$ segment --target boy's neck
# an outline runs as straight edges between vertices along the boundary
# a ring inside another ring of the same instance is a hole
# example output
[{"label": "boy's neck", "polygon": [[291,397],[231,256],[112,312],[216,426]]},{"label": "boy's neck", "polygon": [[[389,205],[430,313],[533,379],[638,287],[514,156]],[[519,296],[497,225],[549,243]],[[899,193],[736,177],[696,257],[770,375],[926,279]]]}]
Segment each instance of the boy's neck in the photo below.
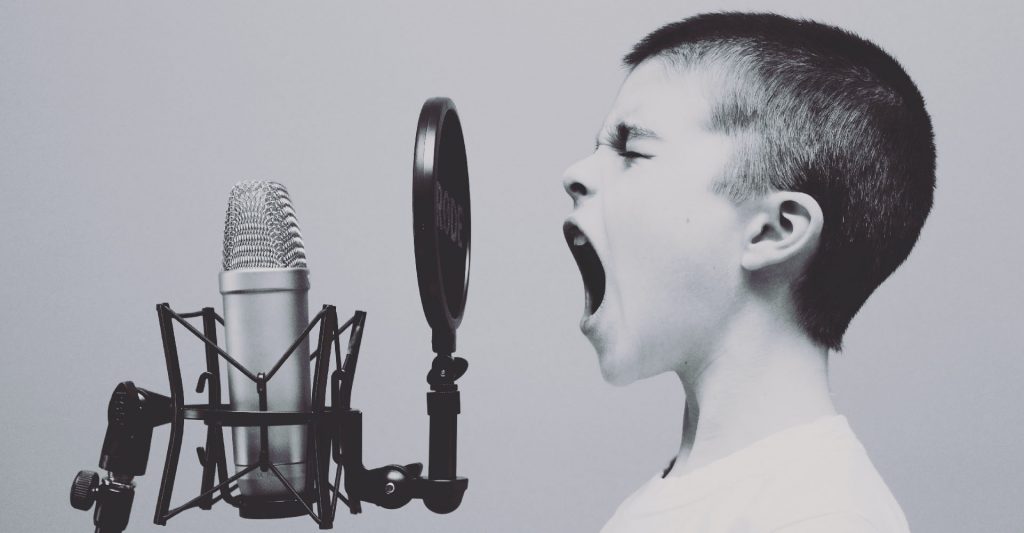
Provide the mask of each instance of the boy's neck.
[{"label": "boy's neck", "polygon": [[677,371],[686,393],[682,446],[669,476],[681,475],[722,458],[774,433],[836,413],[828,387],[827,349],[813,343],[798,326],[788,321],[773,319],[770,314],[739,319],[712,352],[704,354],[699,367]]}]

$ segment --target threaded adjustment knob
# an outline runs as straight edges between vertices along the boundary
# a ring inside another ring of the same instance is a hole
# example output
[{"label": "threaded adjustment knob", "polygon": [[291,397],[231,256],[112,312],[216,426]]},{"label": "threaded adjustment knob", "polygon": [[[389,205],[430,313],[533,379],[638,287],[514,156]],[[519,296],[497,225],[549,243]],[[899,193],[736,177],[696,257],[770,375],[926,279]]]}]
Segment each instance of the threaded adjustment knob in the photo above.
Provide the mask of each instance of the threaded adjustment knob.
[{"label": "threaded adjustment knob", "polygon": [[71,487],[70,494],[70,502],[72,507],[79,510],[86,511],[90,509],[95,501],[95,489],[99,486],[100,476],[95,472],[85,470],[81,470],[76,476]]}]

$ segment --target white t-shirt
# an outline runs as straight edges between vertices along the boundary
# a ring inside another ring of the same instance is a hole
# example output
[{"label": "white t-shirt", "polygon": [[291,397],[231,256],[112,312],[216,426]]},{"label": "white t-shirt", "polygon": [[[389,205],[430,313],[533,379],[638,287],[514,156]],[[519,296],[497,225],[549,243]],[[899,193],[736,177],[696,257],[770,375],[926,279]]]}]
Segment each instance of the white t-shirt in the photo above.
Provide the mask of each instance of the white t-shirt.
[{"label": "white t-shirt", "polygon": [[662,478],[661,472],[624,501],[601,533],[906,533],[909,529],[902,511],[843,416],[836,415],[778,432],[732,454],[684,475]]}]

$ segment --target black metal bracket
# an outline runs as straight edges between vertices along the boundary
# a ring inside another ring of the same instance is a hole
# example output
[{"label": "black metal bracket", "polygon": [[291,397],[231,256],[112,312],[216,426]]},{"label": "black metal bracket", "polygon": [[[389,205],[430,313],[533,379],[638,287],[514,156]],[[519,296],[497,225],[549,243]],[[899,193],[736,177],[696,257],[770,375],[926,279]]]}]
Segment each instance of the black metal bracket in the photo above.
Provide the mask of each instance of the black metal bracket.
[{"label": "black metal bracket", "polygon": [[[268,518],[308,514],[323,530],[333,527],[334,507],[329,503],[340,496],[328,481],[329,453],[333,430],[330,426],[330,411],[325,404],[331,349],[343,331],[366,316],[360,312],[339,328],[335,307],[325,305],[269,371],[256,373],[245,367],[218,346],[216,325],[225,323],[210,307],[195,313],[178,314],[165,303],[157,306],[170,385],[172,405],[171,432],[154,519],[155,524],[164,525],[172,517],[192,507],[208,509],[220,499],[239,509],[244,517]],[[317,347],[308,358],[315,363],[311,410],[300,412],[268,411],[267,390],[275,373],[308,337],[318,324],[319,330]],[[314,474],[311,490],[293,487],[269,459],[268,428],[273,425],[304,425],[308,428],[311,450],[310,465]],[[203,471],[200,495],[172,509],[170,504],[180,452],[184,423],[188,419],[203,420],[207,427],[206,446],[196,449]],[[208,403],[204,405],[185,405],[176,341],[173,329],[175,321],[205,344],[207,369],[198,377],[197,392],[208,391]],[[228,476],[223,431],[224,426],[260,427],[260,450],[258,462]],[[259,411],[235,411],[226,409],[221,401],[221,357],[255,383],[259,401]],[[287,500],[247,505],[246,497],[237,492],[236,480],[257,469],[273,473],[293,497]],[[202,316],[204,329],[200,332],[186,320]]]}]

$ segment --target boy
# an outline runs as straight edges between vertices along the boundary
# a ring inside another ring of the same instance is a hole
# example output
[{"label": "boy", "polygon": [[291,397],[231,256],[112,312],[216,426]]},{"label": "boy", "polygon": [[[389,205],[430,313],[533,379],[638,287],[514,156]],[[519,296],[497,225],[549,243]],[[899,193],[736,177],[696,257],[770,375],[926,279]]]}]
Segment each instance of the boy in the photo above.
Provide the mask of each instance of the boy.
[{"label": "boy", "polygon": [[618,385],[664,372],[676,372],[687,394],[681,448],[669,467],[623,502],[603,532],[907,532],[905,517],[844,418],[836,413],[828,390],[827,352],[840,349],[843,332],[868,296],[909,255],[932,204],[935,162],[932,127],[919,91],[898,63],[878,47],[839,28],[768,14],[715,13],[667,25],[644,38],[625,59],[629,72],[598,137],[596,151],[567,170],[564,183],[575,207],[563,230],[583,275],[587,303],[580,327],[596,349],[605,380]]}]

